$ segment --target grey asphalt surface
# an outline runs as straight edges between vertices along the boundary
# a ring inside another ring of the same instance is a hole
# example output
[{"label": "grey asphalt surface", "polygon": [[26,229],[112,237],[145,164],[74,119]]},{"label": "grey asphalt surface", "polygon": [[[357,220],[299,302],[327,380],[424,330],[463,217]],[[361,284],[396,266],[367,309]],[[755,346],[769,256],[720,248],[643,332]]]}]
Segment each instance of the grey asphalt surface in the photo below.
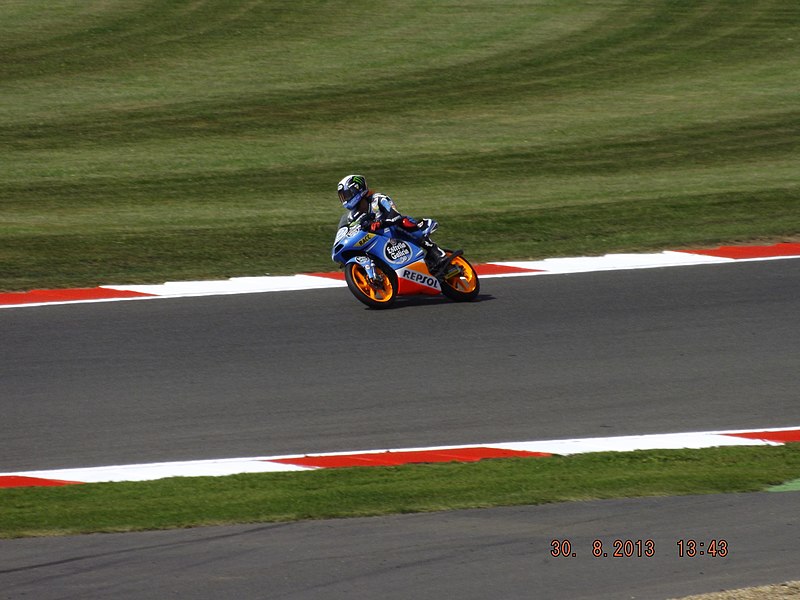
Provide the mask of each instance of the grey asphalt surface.
[{"label": "grey asphalt surface", "polygon": [[[543,506],[461,511],[380,518],[206,528],[178,531],[95,535],[67,538],[0,541],[0,598],[50,600],[184,598],[199,600],[229,598],[389,600],[458,598],[464,600],[527,599],[606,600],[630,598],[660,600],[696,593],[791,580],[798,578],[798,492],[615,500]],[[678,541],[694,540],[698,550],[694,557],[679,557]],[[565,557],[552,557],[552,540],[571,543],[571,554]],[[710,540],[726,540],[727,556],[706,554]],[[606,557],[593,557],[594,540],[601,540]],[[645,557],[648,539],[653,541],[654,555]],[[620,540],[622,557],[614,557],[615,540]],[[626,540],[633,551],[624,557]]]},{"label": "grey asphalt surface", "polygon": [[[311,452],[797,425],[800,421],[800,323],[800,259],[712,266],[483,280],[481,301],[465,305],[426,299],[405,302],[390,312],[366,311],[345,289],[0,310],[0,471]],[[656,598],[798,578],[797,493],[615,501],[341,521],[0,542],[0,597],[73,598],[101,597],[426,598]],[[588,556],[594,538],[655,539],[658,555],[652,558],[594,559]],[[727,558],[676,559],[677,539],[726,538],[731,550]],[[552,538],[570,539],[579,556],[557,560],[547,555]]]},{"label": "grey asphalt surface", "polygon": [[369,311],[342,289],[0,310],[0,472],[145,462],[637,434],[779,426],[800,424],[800,321],[800,259],[736,264],[483,280],[481,301],[462,305],[439,299],[409,301],[390,311]]}]

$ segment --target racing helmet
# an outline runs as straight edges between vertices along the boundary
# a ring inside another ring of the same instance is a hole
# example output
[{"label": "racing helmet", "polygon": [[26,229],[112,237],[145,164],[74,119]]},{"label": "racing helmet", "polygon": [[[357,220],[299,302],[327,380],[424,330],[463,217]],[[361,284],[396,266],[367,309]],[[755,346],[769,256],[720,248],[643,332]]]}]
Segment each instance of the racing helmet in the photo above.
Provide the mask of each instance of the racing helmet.
[{"label": "racing helmet", "polygon": [[359,202],[368,192],[366,178],[362,175],[352,174],[342,179],[338,184],[338,196],[343,206],[348,210],[353,210]]}]

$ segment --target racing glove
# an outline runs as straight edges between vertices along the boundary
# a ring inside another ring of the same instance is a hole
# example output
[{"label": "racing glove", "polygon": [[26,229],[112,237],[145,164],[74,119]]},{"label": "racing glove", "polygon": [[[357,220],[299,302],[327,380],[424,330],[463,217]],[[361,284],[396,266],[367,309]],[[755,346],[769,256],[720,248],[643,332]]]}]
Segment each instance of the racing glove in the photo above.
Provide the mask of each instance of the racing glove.
[{"label": "racing glove", "polygon": [[406,230],[416,230],[420,229],[420,226],[415,220],[408,217],[403,217],[401,224],[402,228]]}]

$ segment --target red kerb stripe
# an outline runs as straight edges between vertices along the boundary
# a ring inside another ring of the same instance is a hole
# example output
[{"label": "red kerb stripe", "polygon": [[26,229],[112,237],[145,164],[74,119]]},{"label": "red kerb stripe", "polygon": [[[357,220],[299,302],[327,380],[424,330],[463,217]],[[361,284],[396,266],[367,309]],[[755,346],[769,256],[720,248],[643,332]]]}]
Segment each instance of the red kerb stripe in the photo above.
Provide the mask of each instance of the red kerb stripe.
[{"label": "red kerb stripe", "polygon": [[55,302],[124,298],[149,297],[153,295],[138,292],[103,288],[88,288],[80,289],[35,290],[24,292],[0,293],[0,305],[10,305]]},{"label": "red kerb stripe", "polygon": [[536,269],[532,269],[503,265],[489,263],[485,264],[475,265],[475,269],[478,275],[494,275],[505,274],[528,273],[543,272],[542,270]]},{"label": "red kerb stripe", "polygon": [[492,458],[531,457],[547,457],[549,453],[510,450],[482,447],[441,449],[429,450],[350,454],[344,455],[308,456],[296,458],[280,459],[269,461],[298,466],[328,468],[366,466],[395,466],[416,463],[471,462]]},{"label": "red kerb stripe", "polygon": [[59,486],[74,485],[80,484],[81,482],[66,481],[24,476],[0,476],[0,488],[31,487]]},{"label": "red kerb stripe", "polygon": [[725,246],[713,249],[681,250],[682,252],[734,259],[741,259],[764,258],[786,256],[800,256],[800,243],[780,243],[775,245],[765,246]]},{"label": "red kerb stripe", "polygon": [[753,439],[769,441],[781,443],[796,442],[800,442],[800,429],[795,430],[748,432],[727,435],[749,439]]}]

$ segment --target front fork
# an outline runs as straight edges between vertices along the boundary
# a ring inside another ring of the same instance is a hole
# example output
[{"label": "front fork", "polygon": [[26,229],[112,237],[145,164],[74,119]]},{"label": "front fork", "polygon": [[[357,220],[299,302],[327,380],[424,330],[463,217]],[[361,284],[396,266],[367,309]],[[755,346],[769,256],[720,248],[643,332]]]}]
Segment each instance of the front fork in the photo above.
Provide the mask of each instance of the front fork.
[{"label": "front fork", "polygon": [[371,281],[375,281],[377,277],[374,262],[367,256],[359,256],[354,259],[365,271],[369,280]]}]

